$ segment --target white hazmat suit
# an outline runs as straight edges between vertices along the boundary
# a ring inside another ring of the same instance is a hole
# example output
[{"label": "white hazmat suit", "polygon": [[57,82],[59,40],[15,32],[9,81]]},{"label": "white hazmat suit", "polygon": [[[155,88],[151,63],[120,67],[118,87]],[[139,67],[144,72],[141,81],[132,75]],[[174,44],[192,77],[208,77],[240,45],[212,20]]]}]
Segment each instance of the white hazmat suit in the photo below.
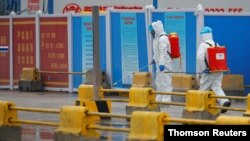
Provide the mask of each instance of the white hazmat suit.
[{"label": "white hazmat suit", "polygon": [[[152,23],[152,29],[154,30],[153,49],[153,59],[155,63],[156,67],[156,75],[155,82],[157,89],[157,91],[162,92],[171,92],[172,90],[172,77],[171,73],[164,73],[172,71],[172,58],[171,58],[169,53],[167,52],[171,52],[171,50],[169,40],[164,30],[162,22],[158,20],[158,21]],[[161,95],[157,94],[156,97],[156,101],[165,102],[170,102],[171,100],[171,96],[169,95]]]},{"label": "white hazmat suit", "polygon": [[[212,90],[216,95],[221,96],[225,96],[225,94],[223,90],[222,91],[222,86],[223,72],[209,72],[209,69],[206,63],[205,59],[207,56],[207,48],[212,47],[209,45],[215,46],[216,43],[215,42],[213,39],[212,33],[212,29],[209,27],[205,27],[201,30],[200,35],[201,33],[201,43],[198,49],[197,56],[198,69],[201,74],[200,83],[200,90]],[[218,99],[219,104],[223,106],[228,107],[231,105],[230,101],[227,99]],[[222,110],[221,112],[223,113],[227,111],[228,110]]]}]

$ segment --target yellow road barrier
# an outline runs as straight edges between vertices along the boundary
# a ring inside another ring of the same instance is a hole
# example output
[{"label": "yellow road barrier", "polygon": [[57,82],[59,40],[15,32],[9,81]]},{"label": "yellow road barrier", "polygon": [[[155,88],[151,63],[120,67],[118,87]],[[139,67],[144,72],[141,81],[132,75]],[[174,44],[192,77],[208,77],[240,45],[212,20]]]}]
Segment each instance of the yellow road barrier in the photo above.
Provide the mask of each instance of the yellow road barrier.
[{"label": "yellow road barrier", "polygon": [[125,89],[102,89],[99,91],[103,92],[108,93],[106,92],[111,92],[124,93],[129,93],[129,90]]},{"label": "yellow road barrier", "polygon": [[215,106],[216,104],[216,99],[212,99],[208,97],[215,94],[211,91],[207,91],[193,90],[189,90],[187,94],[186,101],[186,110],[191,112],[196,111],[205,112],[205,111],[213,115],[216,115],[220,112],[216,109],[210,109],[209,106]]},{"label": "yellow road barrier", "polygon": [[140,111],[135,111],[132,113],[132,117],[130,123],[130,132],[128,136],[128,140],[156,140],[158,141],[163,140],[164,136],[164,124],[163,119],[168,117],[170,116],[166,113],[162,112],[158,112]]},{"label": "yellow road barrier", "polygon": [[222,98],[227,99],[242,100],[246,100],[247,98],[248,97],[238,96],[219,96],[213,95],[209,95],[209,98],[221,98],[224,99]]},{"label": "yellow road barrier", "polygon": [[59,123],[47,122],[40,121],[26,120],[12,119],[10,119],[11,124],[12,123],[25,124],[39,125],[50,126],[59,126]]},{"label": "yellow road barrier", "polygon": [[65,134],[81,135],[85,137],[99,137],[99,133],[94,130],[88,130],[87,127],[88,126],[95,123],[95,119],[94,116],[87,116],[86,114],[88,110],[86,107],[76,106],[64,106],[61,108],[60,119],[60,123],[58,129],[55,131],[60,132],[61,132]]},{"label": "yellow road barrier", "polygon": [[163,121],[167,123],[176,123],[191,124],[199,124],[203,125],[201,124],[211,125],[215,125],[215,121],[213,120],[206,120],[192,119],[185,119],[171,118],[164,118]]},{"label": "yellow road barrier", "polygon": [[[183,92],[162,92],[154,91],[154,89],[145,87],[131,87],[129,90],[125,89],[100,89],[102,97],[105,92],[110,92],[129,93],[129,99],[115,99],[101,98],[104,100],[108,100],[114,102],[128,102],[128,105],[126,107],[126,114],[130,115],[134,111],[160,111],[159,104],[163,105],[184,106],[186,107],[183,111],[183,118],[207,119],[215,119],[220,113],[220,109],[224,109],[228,110],[245,112],[243,116],[250,116],[249,108],[245,110],[244,108],[239,108],[227,107],[217,106],[217,99],[222,98],[240,100],[246,100],[250,102],[247,97],[239,96],[217,96],[211,91],[190,90],[185,93]],[[155,98],[156,94],[167,95],[182,96],[186,96],[186,103],[176,102],[164,102],[156,101]],[[87,93],[93,93],[93,90],[84,88],[82,92],[79,88],[79,98],[78,103],[86,103],[84,98],[89,97]],[[86,104],[77,104],[82,106],[86,106]]]},{"label": "yellow road barrier", "polygon": [[249,116],[250,114],[249,115],[250,111],[249,113],[250,109],[250,95],[249,93],[247,97],[231,96],[221,96],[209,95],[209,98],[225,98],[229,99],[242,100],[246,100],[247,102],[247,109],[242,108],[226,107],[221,106],[209,105],[209,108],[214,109],[222,109],[234,111],[245,112],[243,115],[244,116]]},{"label": "yellow road barrier", "polygon": [[182,115],[183,118],[194,119],[207,119],[212,120],[216,118],[219,114],[220,113],[218,109],[212,109],[208,107],[211,106],[216,106],[217,102],[216,99],[211,98],[207,97],[210,95],[214,95],[215,94],[211,91],[192,90],[188,90],[187,92],[186,99],[186,106],[183,110]]},{"label": "yellow road barrier", "polygon": [[246,117],[230,116],[219,116],[216,120],[216,125],[250,125],[250,118]]},{"label": "yellow road barrier", "polygon": [[[133,80],[132,87],[150,87],[152,86],[151,82],[152,84],[152,74],[149,72],[134,72],[133,75]],[[139,69],[142,70],[143,66],[142,68]],[[146,66],[147,68],[147,65]]]},{"label": "yellow road barrier", "polygon": [[86,127],[88,128],[86,129],[90,129],[103,130],[108,131],[123,132],[130,132],[130,129],[128,128],[118,128],[110,127],[95,125],[90,125]]},{"label": "yellow road barrier", "polygon": [[12,110],[22,111],[33,112],[47,113],[51,113],[58,114],[60,113],[60,110],[58,109],[51,109],[37,108],[30,108],[24,107],[10,106],[9,109]]},{"label": "yellow road barrier", "polygon": [[135,87],[131,87],[129,93],[129,102],[125,109],[130,109],[128,110],[127,110],[127,114],[129,114],[133,112],[135,107],[143,109],[144,108],[150,110],[154,110],[158,108],[158,105],[154,104],[151,104],[151,102],[154,102],[156,97],[155,94],[153,94],[150,92],[154,89],[150,88]]},{"label": "yellow road barrier", "polygon": [[[154,94],[169,95],[182,96],[186,96],[186,93],[180,92],[164,92],[154,91],[150,91],[150,94]],[[130,90],[126,89],[101,89],[100,91],[105,93],[110,92],[125,93],[129,93]],[[145,88],[147,88],[146,86]]]},{"label": "yellow road barrier", "polygon": [[178,92],[161,92],[155,91],[151,91],[152,94],[158,94],[165,95],[169,95],[182,96],[186,96],[186,93]]},{"label": "yellow road barrier", "polygon": [[14,125],[16,124],[10,123],[9,119],[17,119],[17,111],[10,110],[9,107],[14,106],[15,106],[15,104],[11,102],[5,101],[0,101],[0,126],[5,126]]},{"label": "yellow road barrier", "polygon": [[109,100],[113,102],[129,102],[129,100],[127,99],[114,99],[106,98],[102,98],[102,100]]},{"label": "yellow road barrier", "polygon": [[161,102],[155,101],[157,102],[149,102],[152,104],[159,104],[168,105],[181,106],[186,106],[186,104],[185,103],[177,102]]},{"label": "yellow road barrier", "polygon": [[[21,111],[31,112],[48,113],[59,114],[60,112],[60,110],[58,109],[53,109],[37,108],[31,108],[23,107],[19,107],[12,105],[11,104],[8,108],[9,110],[14,112]],[[26,120],[22,120],[14,118],[9,118],[9,121],[10,123],[25,124],[42,125],[51,126],[59,126],[59,123],[48,122],[38,121]]]},{"label": "yellow road barrier", "polygon": [[38,73],[43,73],[56,74],[67,74],[80,75],[86,75],[86,73],[84,72],[63,72],[49,71],[39,71],[37,70]]},{"label": "yellow road barrier", "polygon": [[172,122],[174,123],[191,124],[208,125],[250,125],[250,118],[246,117],[236,116],[219,116],[214,120],[207,120],[193,119],[189,119],[181,118],[183,119],[177,118],[169,118],[167,117],[162,120],[166,123],[164,124],[167,124]]},{"label": "yellow road barrier", "polygon": [[247,99],[248,103],[247,101],[247,109],[245,113],[242,115],[245,116],[250,117],[250,94],[248,94]]},{"label": "yellow road barrier", "polygon": [[[93,100],[94,98],[94,85],[81,84],[78,89],[78,99],[81,100]],[[100,92],[99,97],[102,98],[103,98],[103,92],[101,92],[102,87],[101,89],[100,87]]]},{"label": "yellow road barrier", "polygon": [[245,112],[246,110],[247,109],[239,108],[228,107],[218,106],[209,106],[210,109],[224,109],[228,110],[235,111]]},{"label": "yellow road barrier", "polygon": [[87,112],[86,114],[89,116],[96,116],[107,117],[118,118],[129,119],[132,117],[129,115],[125,115],[111,114],[107,113],[93,112]]}]

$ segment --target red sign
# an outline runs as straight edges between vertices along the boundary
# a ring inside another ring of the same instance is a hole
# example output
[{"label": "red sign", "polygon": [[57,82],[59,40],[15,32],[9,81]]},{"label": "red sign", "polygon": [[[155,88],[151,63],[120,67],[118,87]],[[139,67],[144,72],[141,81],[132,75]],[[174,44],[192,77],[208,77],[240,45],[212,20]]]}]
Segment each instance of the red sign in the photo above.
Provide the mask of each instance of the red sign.
[{"label": "red sign", "polygon": [[28,6],[27,10],[28,8],[28,13],[31,14],[33,14],[37,12],[40,8],[40,0],[28,0]]},{"label": "red sign", "polygon": [[[9,51],[3,51],[5,52],[0,52],[0,67],[1,65],[0,74],[0,85],[9,85],[9,75],[10,77],[9,68],[10,68],[9,63]],[[8,47],[9,49],[9,19],[0,19],[0,48],[1,46],[4,47]]]},{"label": "red sign", "polygon": [[35,67],[36,58],[35,57],[36,48],[35,47],[35,18],[14,18],[13,21],[13,58],[14,68],[13,66],[14,72],[14,84],[16,85],[18,82],[19,81],[21,72],[24,67]]},{"label": "red sign", "polygon": [[[40,21],[41,23],[40,31],[41,49],[41,70],[43,71],[64,72],[68,72],[68,43],[67,18],[65,17],[41,17]],[[45,85],[45,86],[52,87],[68,87],[68,75],[66,74],[45,74],[45,73],[40,76],[42,76],[42,80]]]},{"label": "red sign", "polygon": [[63,10],[63,13],[68,13],[69,12],[76,13],[80,13],[81,11],[81,7],[78,5],[73,3],[69,3],[71,4],[66,5]]}]

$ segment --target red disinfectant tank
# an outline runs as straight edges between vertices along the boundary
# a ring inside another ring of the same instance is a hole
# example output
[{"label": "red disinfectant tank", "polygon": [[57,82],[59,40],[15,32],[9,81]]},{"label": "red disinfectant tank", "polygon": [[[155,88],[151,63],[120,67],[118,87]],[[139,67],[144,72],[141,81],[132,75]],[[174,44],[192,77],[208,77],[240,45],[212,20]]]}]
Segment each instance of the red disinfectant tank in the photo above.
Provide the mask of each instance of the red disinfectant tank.
[{"label": "red disinfectant tank", "polygon": [[207,56],[208,62],[208,66],[211,72],[224,71],[228,71],[227,61],[226,48],[223,46],[217,46],[213,47],[209,47],[207,50]]},{"label": "red disinfectant tank", "polygon": [[179,41],[179,37],[177,33],[173,32],[168,35],[170,43],[171,49],[171,53],[170,53],[172,58],[177,58],[181,57],[180,50]]}]

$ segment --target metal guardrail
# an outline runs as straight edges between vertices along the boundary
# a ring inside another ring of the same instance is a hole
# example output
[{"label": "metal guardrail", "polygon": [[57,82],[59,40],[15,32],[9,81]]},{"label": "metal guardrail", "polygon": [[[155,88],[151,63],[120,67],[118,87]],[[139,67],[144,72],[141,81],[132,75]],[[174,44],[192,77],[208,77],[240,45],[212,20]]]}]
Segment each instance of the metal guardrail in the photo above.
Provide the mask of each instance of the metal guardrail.
[{"label": "metal guardrail", "polygon": [[163,92],[153,91],[150,93],[155,94],[168,95],[182,96],[186,96],[186,93],[178,92]]},{"label": "metal guardrail", "polygon": [[22,107],[12,106],[8,108],[11,110],[24,111],[31,112],[35,112],[46,113],[50,113],[59,114],[60,112],[60,110],[58,109],[51,109],[37,108],[32,108]]},{"label": "metal guardrail", "polygon": [[219,106],[209,106],[210,109],[222,109],[234,111],[245,112],[246,112],[246,109],[240,108],[227,107]]},{"label": "metal guardrail", "polygon": [[91,125],[87,126],[87,129],[91,129],[102,130],[108,131],[123,132],[130,132],[130,128],[118,128],[110,127],[95,125]]},{"label": "metal guardrail", "polygon": [[[247,100],[247,97],[239,96],[223,96],[209,95],[208,99],[209,98],[223,98],[227,99],[242,100]],[[152,91],[149,93],[154,94],[169,95],[182,96],[186,96],[186,93],[180,92],[164,92]],[[245,112],[246,110],[247,109],[239,108],[228,107],[216,106],[209,106],[209,108],[214,109],[223,109],[235,111]],[[186,106],[186,104],[181,102],[165,102],[153,101],[149,103],[152,104],[160,104],[167,105],[182,106]],[[129,90],[125,90],[117,89],[116,90],[110,89],[103,89],[100,91],[105,92],[118,92],[129,93]],[[110,100],[114,102],[129,102],[129,100],[119,99],[104,99],[106,100]]]},{"label": "metal guardrail", "polygon": [[102,89],[99,91],[104,92],[112,92],[125,93],[129,93],[129,90],[125,89]]},{"label": "metal guardrail", "polygon": [[49,71],[35,71],[39,73],[43,73],[56,74],[67,74],[80,75],[86,75],[86,73],[84,72],[63,72]]},{"label": "metal guardrail", "polygon": [[94,116],[107,117],[118,118],[127,119],[131,119],[131,116],[130,115],[126,115],[112,114],[107,113],[93,112],[87,112],[86,114],[89,116]]},{"label": "metal guardrail", "polygon": [[215,121],[213,120],[206,120],[192,119],[186,119],[172,118],[164,118],[163,121],[166,122],[180,123],[185,124],[200,124],[211,125],[215,125]]},{"label": "metal guardrail", "polygon": [[209,98],[221,98],[224,99],[222,98],[227,99],[242,100],[246,100],[247,98],[248,97],[238,96],[221,96],[209,95]]},{"label": "metal guardrail", "polygon": [[[60,110],[58,109],[53,109],[37,108],[30,108],[24,107],[10,106],[9,109],[12,110],[20,111],[33,112],[45,113],[60,114]],[[17,123],[29,124],[40,125],[55,126],[59,126],[59,123],[47,122],[40,121],[28,120],[12,119],[10,119],[10,122]],[[131,117],[130,115],[126,115],[112,114],[108,113],[92,112],[87,112],[86,114],[89,116],[94,116],[107,117],[118,118],[127,119],[131,119]]]},{"label": "metal guardrail", "polygon": [[109,100],[113,102],[129,102],[129,100],[127,99],[112,99],[106,98],[102,98],[102,100]]},{"label": "metal guardrail", "polygon": [[154,102],[150,102],[150,104],[159,104],[168,105],[181,106],[186,106],[186,104],[185,103],[177,102],[160,102],[156,101]]},{"label": "metal guardrail", "polygon": [[25,124],[39,125],[50,126],[59,126],[59,123],[49,122],[38,121],[30,120],[25,120],[13,119],[8,120],[12,123]]}]

